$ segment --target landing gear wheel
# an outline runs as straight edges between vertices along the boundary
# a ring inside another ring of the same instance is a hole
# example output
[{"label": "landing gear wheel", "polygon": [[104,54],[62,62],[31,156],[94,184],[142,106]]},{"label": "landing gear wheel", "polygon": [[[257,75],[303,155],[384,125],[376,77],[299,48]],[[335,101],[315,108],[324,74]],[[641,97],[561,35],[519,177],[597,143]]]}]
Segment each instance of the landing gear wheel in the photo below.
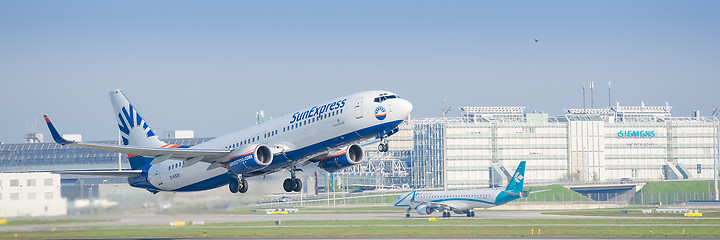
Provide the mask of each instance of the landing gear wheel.
[{"label": "landing gear wheel", "polygon": [[241,193],[243,193],[247,192],[247,191],[249,187],[249,186],[246,180],[245,179],[241,179],[240,181],[242,185],[242,187],[240,187],[238,191]]},{"label": "landing gear wheel", "polygon": [[294,187],[293,191],[298,192],[300,192],[302,190],[303,184],[301,180],[297,178],[296,178],[294,182],[295,183],[295,187]]},{"label": "landing gear wheel", "polygon": [[475,217],[475,213],[473,212],[471,212],[471,217]]},{"label": "landing gear wheel", "polygon": [[285,179],[283,183],[283,187],[286,192],[291,192],[295,189],[296,185],[295,181],[292,180],[294,179],[288,178],[286,179]]},{"label": "landing gear wheel", "polygon": [[469,211],[466,213],[467,217],[472,217],[473,216],[473,212]]},{"label": "landing gear wheel", "polygon": [[381,152],[387,152],[389,149],[389,147],[387,143],[380,143],[378,146],[378,151]]},{"label": "landing gear wheel", "polygon": [[410,217],[410,214],[408,213],[406,213],[405,217],[408,218]]},{"label": "landing gear wheel", "polygon": [[240,180],[239,180],[233,179],[235,180],[231,180],[228,185],[231,192],[233,193],[237,193],[240,189],[241,188],[240,183],[241,185]]}]

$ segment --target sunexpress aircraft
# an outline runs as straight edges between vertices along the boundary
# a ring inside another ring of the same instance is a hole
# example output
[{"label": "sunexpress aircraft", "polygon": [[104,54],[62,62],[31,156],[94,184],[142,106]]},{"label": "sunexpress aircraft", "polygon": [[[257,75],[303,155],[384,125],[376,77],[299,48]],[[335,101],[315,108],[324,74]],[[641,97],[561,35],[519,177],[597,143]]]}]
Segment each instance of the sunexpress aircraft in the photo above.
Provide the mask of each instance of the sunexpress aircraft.
[{"label": "sunexpress aircraft", "polygon": [[55,141],[64,145],[127,154],[131,166],[131,170],[111,171],[61,171],[59,173],[127,177],[131,186],[145,189],[154,193],[165,191],[173,192],[202,191],[228,185],[231,192],[246,192],[248,188],[247,178],[266,175],[286,169],[292,174],[282,185],[287,192],[302,190],[302,181],[295,176],[299,166],[314,164],[329,172],[336,172],[363,162],[363,150],[359,143],[375,139],[380,139],[379,151],[388,151],[386,138],[397,132],[398,126],[410,115],[412,104],[393,93],[385,91],[367,91],[338,98],[305,108],[291,114],[213,139],[194,146],[171,145],[160,140],[119,88],[109,93],[122,138],[122,145],[111,145],[70,141],[63,138],[46,115],[45,119]]},{"label": "sunexpress aircraft", "polygon": [[[457,190],[449,191],[429,191],[419,192],[415,191],[402,194],[395,200],[394,205],[397,208],[402,208],[406,210],[406,217],[410,217],[410,211],[414,210],[421,215],[428,215],[438,211],[443,211],[443,217],[450,217],[452,211],[458,214],[465,214],[469,217],[475,217],[474,208],[488,208],[501,205],[520,198],[526,198],[530,193],[530,191],[522,191],[523,187],[525,168],[526,161],[522,161],[518,166],[513,176],[506,187],[502,190],[498,189]],[[548,191],[542,190],[537,192]]]}]

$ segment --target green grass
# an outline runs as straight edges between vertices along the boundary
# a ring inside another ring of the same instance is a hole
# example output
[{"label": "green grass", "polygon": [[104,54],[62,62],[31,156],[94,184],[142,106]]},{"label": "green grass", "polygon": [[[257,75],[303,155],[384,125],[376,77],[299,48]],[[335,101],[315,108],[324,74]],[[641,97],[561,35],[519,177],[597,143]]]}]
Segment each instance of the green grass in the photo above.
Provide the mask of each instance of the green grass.
[{"label": "green grass", "polygon": [[[541,214],[550,215],[559,215],[582,216],[597,216],[620,217],[671,217],[691,219],[694,218],[720,218],[720,210],[714,209],[706,209],[699,211],[704,215],[700,217],[685,217],[683,213],[658,213],[654,211],[654,208],[652,213],[642,213],[641,209],[604,209],[602,210],[580,210],[576,211],[554,212],[545,212]],[[627,211],[627,213],[623,213],[622,211]]]},{"label": "green grass", "polygon": [[676,202],[698,200],[709,200],[713,187],[712,181],[664,181],[660,182],[649,182],[639,191],[635,195],[632,203],[639,204],[662,203],[663,205],[672,204]]},{"label": "green grass", "polygon": [[530,202],[562,202],[581,201],[585,202],[593,200],[581,194],[559,185],[549,185],[551,186],[531,187],[524,187],[523,190],[526,191],[532,189],[533,192],[538,191],[550,189],[550,191],[541,192],[537,193],[532,193],[528,196],[527,201]]},{"label": "green grass", "polygon": [[[269,222],[214,224],[203,226],[170,227],[164,226],[148,226],[105,228],[96,228],[84,230],[59,230],[55,232],[35,232],[19,233],[19,239],[87,238],[201,238],[204,231],[209,238],[231,237],[236,238],[281,238],[285,237],[300,238],[315,238],[331,236],[337,238],[351,237],[356,238],[372,237],[377,238],[404,237],[441,238],[456,237],[520,237],[539,236],[552,237],[674,237],[678,238],[701,237],[715,237],[720,235],[720,229],[716,226],[688,226],[694,224],[720,224],[720,220],[678,219],[606,219],[529,219],[525,220],[503,219],[441,219],[436,222],[430,222],[424,219],[405,219],[401,220],[333,221],[284,221],[279,227]],[[0,233],[0,238],[15,238],[11,233]],[[561,224],[580,224],[580,226],[565,226]],[[603,224],[613,224],[613,226],[597,226]]]},{"label": "green grass", "polygon": [[712,191],[713,185],[712,181],[666,181],[662,182],[649,182],[640,190],[646,194],[669,193],[707,193]]}]

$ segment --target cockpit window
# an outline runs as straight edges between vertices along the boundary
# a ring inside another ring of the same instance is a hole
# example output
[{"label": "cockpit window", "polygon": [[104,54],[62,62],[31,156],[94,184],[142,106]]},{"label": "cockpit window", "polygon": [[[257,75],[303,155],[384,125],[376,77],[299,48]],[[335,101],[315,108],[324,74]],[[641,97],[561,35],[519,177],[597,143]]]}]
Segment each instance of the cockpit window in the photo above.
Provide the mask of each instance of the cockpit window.
[{"label": "cockpit window", "polygon": [[396,95],[389,95],[386,93],[381,94],[379,95],[381,96],[374,98],[374,102],[380,103],[386,101],[384,100],[398,98],[400,97]]}]

